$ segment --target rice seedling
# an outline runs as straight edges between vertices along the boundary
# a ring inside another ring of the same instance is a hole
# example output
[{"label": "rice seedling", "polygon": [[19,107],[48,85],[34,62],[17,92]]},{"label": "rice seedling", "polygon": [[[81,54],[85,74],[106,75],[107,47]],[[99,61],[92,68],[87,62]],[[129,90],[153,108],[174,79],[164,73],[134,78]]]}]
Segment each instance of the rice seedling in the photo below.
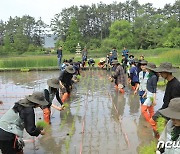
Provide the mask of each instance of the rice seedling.
[{"label": "rice seedling", "polygon": [[167,81],[165,80],[163,81],[158,81],[157,86],[165,86],[167,83]]}]

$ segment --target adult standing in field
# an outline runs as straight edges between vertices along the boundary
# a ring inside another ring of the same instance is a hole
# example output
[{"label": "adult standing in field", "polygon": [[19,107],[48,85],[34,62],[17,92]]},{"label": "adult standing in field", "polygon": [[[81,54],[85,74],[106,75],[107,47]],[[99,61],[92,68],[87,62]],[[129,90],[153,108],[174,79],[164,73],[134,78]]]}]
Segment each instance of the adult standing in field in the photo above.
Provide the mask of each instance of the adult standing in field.
[{"label": "adult standing in field", "polygon": [[118,55],[117,52],[116,47],[113,47],[112,50],[112,56],[113,60],[117,60]]},{"label": "adult standing in field", "polygon": [[129,52],[125,46],[124,49],[122,51],[122,55],[126,56],[125,57],[125,59],[128,59]]},{"label": "adult standing in field", "polygon": [[[167,108],[169,105],[170,100],[177,97],[180,97],[180,83],[176,77],[174,77],[172,73],[176,72],[176,70],[172,65],[171,63],[167,62],[163,62],[163,64],[162,62],[158,68],[156,68],[156,72],[159,72],[162,77],[163,78],[168,81],[166,87],[165,94],[163,100],[164,103],[163,104],[160,110],[163,109]],[[153,121],[154,120],[156,121],[160,114],[158,110],[153,117]]]},{"label": "adult standing in field", "polygon": [[150,118],[151,119],[154,114],[154,107],[156,104],[156,94],[158,78],[157,73],[155,71],[156,65],[153,63],[148,63],[146,67],[146,68],[149,73],[147,83],[146,91],[143,95],[142,97],[145,97],[146,95],[147,98],[144,103],[141,107],[141,110],[142,114],[146,120],[146,121],[150,123],[154,131],[156,131],[156,127],[153,127],[153,123],[152,125]]},{"label": "adult standing in field", "polygon": [[45,131],[40,129],[36,127],[35,122],[35,117],[34,108],[40,107],[43,105],[48,105],[48,103],[45,99],[44,94],[41,92],[34,92],[33,94],[28,96],[27,95],[25,99],[22,99],[15,103],[15,105],[10,109],[1,117],[0,122],[0,147],[2,154],[12,154],[23,153],[23,148],[24,144],[22,139],[23,137],[23,133],[24,127],[30,136],[38,136],[39,134],[44,135]]},{"label": "adult standing in field", "polygon": [[141,71],[142,70],[139,74],[139,83],[138,83],[136,88],[134,92],[134,94],[138,94],[136,93],[139,92],[140,102],[142,106],[144,102],[145,102],[146,98],[144,95],[146,91],[146,87],[148,78],[148,74],[149,74],[146,69],[147,61],[143,60],[140,62]]},{"label": "adult standing in field", "polygon": [[62,53],[62,46],[60,46],[57,51],[58,62],[58,66],[61,71],[61,67]]},{"label": "adult standing in field", "polygon": [[110,80],[114,79],[115,81],[115,88],[121,92],[122,93],[126,92],[124,91],[125,85],[125,76],[123,68],[117,60],[113,60],[112,62],[112,66],[113,64],[115,68],[115,71],[111,77],[109,78]]},{"label": "adult standing in field", "polygon": [[88,52],[86,46],[82,51],[82,66],[84,67],[87,60],[87,58]]}]

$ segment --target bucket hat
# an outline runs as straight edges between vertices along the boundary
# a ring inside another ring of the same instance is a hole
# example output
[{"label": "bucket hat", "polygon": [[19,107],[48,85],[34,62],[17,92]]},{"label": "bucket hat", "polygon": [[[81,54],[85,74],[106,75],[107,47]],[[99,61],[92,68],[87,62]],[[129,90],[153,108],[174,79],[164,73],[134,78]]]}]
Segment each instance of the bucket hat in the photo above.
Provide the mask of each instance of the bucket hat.
[{"label": "bucket hat", "polygon": [[47,83],[49,87],[56,88],[56,89],[60,88],[59,80],[57,78],[53,78],[48,80],[47,79]]},{"label": "bucket hat", "polygon": [[153,63],[147,63],[147,64],[146,68],[150,70],[155,71],[156,67],[157,66]]},{"label": "bucket hat", "polygon": [[171,73],[176,72],[176,70],[172,65],[172,64],[168,62],[163,62],[165,63],[161,63],[159,67],[156,68],[156,72],[167,72]]},{"label": "bucket hat", "polygon": [[31,95],[26,96],[26,99],[31,102],[36,104],[43,105],[44,106],[49,104],[46,100],[44,96],[43,92],[35,92]]},{"label": "bucket hat", "polygon": [[147,65],[148,62],[146,60],[142,60],[138,62],[143,65]]},{"label": "bucket hat", "polygon": [[129,58],[134,58],[134,55],[129,55]]},{"label": "bucket hat", "polygon": [[73,74],[75,73],[75,70],[73,66],[71,65],[67,66],[65,69],[68,73]]},{"label": "bucket hat", "polygon": [[174,98],[170,100],[169,106],[165,109],[160,110],[159,112],[166,117],[168,117],[172,119],[176,119],[180,120],[180,97],[176,98]]}]

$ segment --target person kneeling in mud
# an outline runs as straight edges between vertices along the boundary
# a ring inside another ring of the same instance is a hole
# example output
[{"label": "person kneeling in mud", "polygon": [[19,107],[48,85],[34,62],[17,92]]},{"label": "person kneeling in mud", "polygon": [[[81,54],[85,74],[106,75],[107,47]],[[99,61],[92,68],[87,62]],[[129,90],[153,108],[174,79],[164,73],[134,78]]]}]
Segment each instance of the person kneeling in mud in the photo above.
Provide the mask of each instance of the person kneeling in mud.
[{"label": "person kneeling in mud", "polygon": [[116,68],[114,74],[110,77],[110,81],[113,77],[115,81],[115,87],[117,90],[118,88],[121,93],[122,93],[126,92],[124,91],[125,83],[125,76],[123,68],[117,60],[113,60],[112,63],[112,65],[116,65],[114,67]]},{"label": "person kneeling in mud", "polygon": [[[56,109],[60,111],[64,109],[64,106],[61,100],[59,94],[60,96],[59,91],[60,86],[59,84],[59,80],[55,78],[51,78],[53,79],[49,79],[47,82],[48,86],[48,89],[44,89],[44,95],[47,102],[48,100],[49,104],[45,106],[42,106],[43,112],[44,121],[49,124],[50,124],[51,107],[51,106]],[[56,95],[57,102],[58,101],[61,105],[63,107],[59,107],[53,104],[52,103],[53,100]]]},{"label": "person kneeling in mud", "polygon": [[62,97],[62,103],[63,103],[70,97],[70,93],[72,89],[72,80],[71,82],[74,72],[75,74],[75,70],[73,66],[71,65],[70,65],[66,67],[64,71],[61,72],[59,78],[60,90]]},{"label": "person kneeling in mud", "polygon": [[2,154],[10,154],[23,153],[23,149],[24,143],[22,139],[23,137],[23,132],[24,128],[25,128],[29,135],[38,137],[39,134],[44,135],[45,131],[40,129],[36,127],[35,122],[35,116],[34,109],[43,105],[43,106],[48,105],[48,103],[45,99],[44,94],[41,92],[35,92],[31,95],[25,97],[27,98],[22,99],[15,103],[15,105],[10,109],[1,117],[0,122],[0,147]]}]

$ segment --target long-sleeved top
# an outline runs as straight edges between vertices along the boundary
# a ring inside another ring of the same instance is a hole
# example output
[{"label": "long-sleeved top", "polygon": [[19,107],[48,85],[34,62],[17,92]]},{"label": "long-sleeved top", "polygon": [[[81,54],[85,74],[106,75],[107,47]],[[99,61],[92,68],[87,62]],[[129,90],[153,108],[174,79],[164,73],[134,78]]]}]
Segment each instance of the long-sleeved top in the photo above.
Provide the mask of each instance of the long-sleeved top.
[{"label": "long-sleeved top", "polygon": [[130,77],[132,82],[137,83],[139,82],[138,71],[136,66],[132,66],[130,69]]},{"label": "long-sleeved top", "polygon": [[157,85],[158,78],[157,77],[154,73],[152,76],[148,78],[147,83],[147,90],[152,93],[156,93]]},{"label": "long-sleeved top", "polygon": [[[28,133],[29,134],[32,136],[37,136],[41,133],[40,129],[36,127],[35,122],[35,115],[33,107],[24,107],[20,105],[18,105],[17,110],[18,113],[19,111],[19,115],[21,119],[22,119],[24,123],[24,127]],[[0,128],[0,140],[13,140],[15,138],[15,134],[10,133]],[[17,104],[16,105],[17,107]]]},{"label": "long-sleeved top", "polygon": [[125,86],[125,76],[123,67],[120,65],[118,65],[116,69],[114,74],[112,76],[115,80],[115,84],[119,85],[117,84],[123,84],[121,85]]},{"label": "long-sleeved top", "polygon": [[167,108],[171,99],[178,97],[180,97],[180,82],[174,77],[170,82],[169,80],[166,87],[165,94],[163,100],[164,103],[161,109],[163,109]]}]

